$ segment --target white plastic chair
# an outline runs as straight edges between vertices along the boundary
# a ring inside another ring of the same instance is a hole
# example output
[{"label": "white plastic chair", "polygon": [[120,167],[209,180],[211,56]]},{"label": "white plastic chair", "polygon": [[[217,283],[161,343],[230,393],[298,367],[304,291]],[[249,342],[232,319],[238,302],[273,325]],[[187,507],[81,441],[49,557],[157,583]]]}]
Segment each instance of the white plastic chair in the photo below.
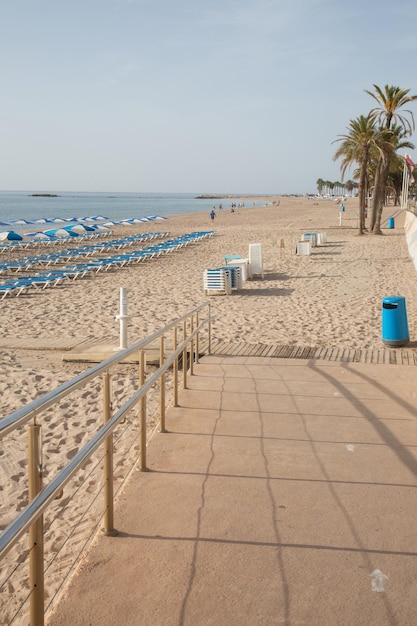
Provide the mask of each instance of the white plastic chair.
[{"label": "white plastic chair", "polygon": [[262,278],[264,278],[263,261],[262,250],[262,246],[259,242],[254,244],[249,244],[249,259],[250,275],[253,277],[260,274]]}]

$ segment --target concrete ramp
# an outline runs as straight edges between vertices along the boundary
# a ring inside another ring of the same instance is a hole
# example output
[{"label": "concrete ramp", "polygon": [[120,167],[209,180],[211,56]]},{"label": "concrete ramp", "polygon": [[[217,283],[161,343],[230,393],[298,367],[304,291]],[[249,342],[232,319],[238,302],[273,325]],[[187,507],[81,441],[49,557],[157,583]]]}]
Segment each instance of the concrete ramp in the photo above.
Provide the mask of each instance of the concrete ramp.
[{"label": "concrete ramp", "polygon": [[164,626],[305,624],[309,626],[391,624],[408,626],[417,622],[415,591],[417,576],[416,520],[417,474],[416,390],[414,368],[401,365],[323,361],[319,360],[205,356],[189,379],[189,388],[180,393],[180,407],[170,409],[167,416],[168,433],[156,433],[148,446],[149,473],[134,472],[116,507],[115,524],[120,534],[116,537],[100,536],[77,573],[67,595],[47,622],[50,626],[82,624]]}]

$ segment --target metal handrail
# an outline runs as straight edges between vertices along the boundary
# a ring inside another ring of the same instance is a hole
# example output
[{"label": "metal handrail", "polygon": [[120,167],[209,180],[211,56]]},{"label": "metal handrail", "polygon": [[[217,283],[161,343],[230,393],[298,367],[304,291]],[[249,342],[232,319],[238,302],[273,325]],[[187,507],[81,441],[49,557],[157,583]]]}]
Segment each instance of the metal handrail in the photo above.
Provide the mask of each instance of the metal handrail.
[{"label": "metal handrail", "polygon": [[[183,387],[187,388],[187,351],[190,352],[190,375],[193,375],[193,363],[199,360],[199,333],[206,324],[208,328],[208,352],[211,352],[211,322],[215,316],[211,316],[210,305],[207,301],[168,324],[162,329],[126,348],[122,348],[114,355],[8,416],[0,420],[0,438],[32,420],[28,425],[28,467],[29,503],[0,534],[0,558],[6,555],[24,533],[28,530],[29,544],[29,583],[31,591],[28,597],[30,601],[30,624],[44,626],[44,513],[53,500],[59,498],[65,485],[83,468],[100,445],[104,444],[103,470],[104,474],[103,491],[105,510],[103,531],[108,535],[114,534],[113,519],[114,498],[113,493],[113,431],[135,405],[139,403],[139,418],[140,439],[139,470],[146,471],[146,395],[159,379],[160,387],[160,413],[159,422],[160,432],[165,432],[165,373],[173,365],[173,404],[178,407],[178,362],[182,357]],[[41,426],[35,422],[37,416],[76,389],[103,373],[103,413],[104,423],[83,448],[78,451],[68,464],[57,473],[46,486],[42,486],[42,444],[40,436]],[[135,351],[139,358],[139,388],[119,410],[112,415],[110,376],[111,367],[122,362]],[[160,366],[146,381],[144,373],[146,347],[158,337],[160,346]],[[165,334],[173,328],[174,333],[174,344],[170,356],[165,358],[164,349]],[[199,321],[199,312],[207,306],[208,315],[203,321]],[[182,343],[177,344],[177,333],[182,324]]]},{"label": "metal handrail", "polygon": [[[144,384],[112,417],[107,423],[100,428],[94,436],[72,459],[5,529],[0,536],[0,559],[4,556],[13,546],[19,538],[42,514],[80,468],[113,431],[126,414],[169,368],[193,339],[207,323],[215,317],[208,317],[198,325],[156,371]],[[20,414],[14,423],[19,425],[41,410],[53,404],[52,395],[56,400],[61,398],[68,392],[80,386],[80,381],[84,382],[106,369],[111,364],[117,363],[133,351],[140,349],[145,345],[191,315],[206,305],[201,305],[191,313],[180,318],[164,328],[164,332],[160,331],[143,340],[138,342],[115,357],[112,357],[50,393],[46,394],[48,400],[33,402],[24,409],[16,412],[12,415]]]},{"label": "metal handrail", "polygon": [[151,335],[135,343],[131,346],[111,357],[94,366],[88,370],[37,399],[6,417],[0,420],[0,437],[9,433],[30,420],[36,418],[37,414],[59,401],[67,395],[81,386],[102,372],[106,371],[109,367],[118,363],[124,359],[129,355],[143,349],[150,343],[194,314],[206,307],[209,303],[205,302],[194,309],[190,312],[171,322],[161,330],[155,332]]}]

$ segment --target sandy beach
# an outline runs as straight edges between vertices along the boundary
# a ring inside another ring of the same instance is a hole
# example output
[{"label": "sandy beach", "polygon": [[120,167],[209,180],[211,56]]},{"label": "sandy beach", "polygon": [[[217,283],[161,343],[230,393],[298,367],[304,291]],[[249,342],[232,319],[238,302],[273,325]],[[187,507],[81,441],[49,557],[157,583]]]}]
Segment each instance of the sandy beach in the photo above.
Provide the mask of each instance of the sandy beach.
[{"label": "sandy beach", "polygon": [[[212,311],[217,316],[212,330],[214,338],[238,342],[295,345],[382,349],[381,328],[381,302],[385,296],[403,295],[406,299],[411,348],[416,346],[417,316],[416,271],[407,249],[401,216],[396,217],[394,230],[386,228],[386,219],[398,212],[394,206],[384,209],[383,236],[357,235],[357,200],[348,198],[341,226],[339,205],[330,201],[312,201],[305,198],[284,198],[264,208],[240,208],[231,212],[226,200],[212,223],[208,213],[173,216],[164,222],[131,226],[115,232],[113,236],[166,229],[173,236],[200,230],[215,230],[214,236],[170,254],[135,265],[66,283],[53,288],[3,299],[1,305],[0,343],[2,350],[2,366],[0,372],[0,390],[2,398],[1,418],[88,368],[87,363],[69,363],[62,360],[64,348],[86,341],[103,339],[118,342],[119,328],[114,316],[119,313],[119,287],[127,288],[131,320],[128,330],[129,342],[137,341],[207,300],[203,287],[203,269],[223,266],[226,253],[247,257],[249,243],[262,243],[265,277],[244,282],[243,289],[228,296],[210,296]],[[48,413],[43,423],[46,476],[52,476],[88,439],[97,427],[97,405],[101,389],[92,385],[88,392],[63,405],[59,413]],[[24,431],[2,442],[0,516],[2,528],[10,522],[15,512],[25,506],[27,497],[26,468],[26,435]],[[89,519],[96,514],[92,510],[69,543],[66,524],[49,528],[49,544],[62,554],[64,563],[89,539]],[[114,380],[117,403],[122,404],[136,384],[136,368],[126,366]],[[296,256],[295,250],[303,232],[327,232],[327,244],[313,249],[311,256]],[[14,592],[26,575],[24,569],[2,587],[8,591],[2,601],[14,606]],[[134,458],[134,453],[120,457],[120,475],[125,475]],[[93,475],[89,481],[79,478],[87,492],[95,492],[96,481]],[[79,513],[75,504],[71,511],[71,520]],[[17,549],[9,554],[12,561],[18,553]],[[47,597],[53,597],[54,589],[49,589]],[[66,501],[60,501],[56,507],[64,507]],[[0,583],[4,584],[4,569]]]}]

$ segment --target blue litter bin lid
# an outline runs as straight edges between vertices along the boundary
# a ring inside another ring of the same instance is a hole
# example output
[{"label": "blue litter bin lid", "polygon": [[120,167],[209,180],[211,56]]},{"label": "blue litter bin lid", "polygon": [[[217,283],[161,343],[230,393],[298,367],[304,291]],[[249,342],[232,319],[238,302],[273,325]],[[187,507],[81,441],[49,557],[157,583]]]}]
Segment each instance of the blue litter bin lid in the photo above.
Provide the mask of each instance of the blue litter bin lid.
[{"label": "blue litter bin lid", "polygon": [[384,304],[393,305],[397,305],[405,300],[405,297],[403,296],[391,296],[389,297],[384,297],[382,303],[383,301],[383,306]]}]

